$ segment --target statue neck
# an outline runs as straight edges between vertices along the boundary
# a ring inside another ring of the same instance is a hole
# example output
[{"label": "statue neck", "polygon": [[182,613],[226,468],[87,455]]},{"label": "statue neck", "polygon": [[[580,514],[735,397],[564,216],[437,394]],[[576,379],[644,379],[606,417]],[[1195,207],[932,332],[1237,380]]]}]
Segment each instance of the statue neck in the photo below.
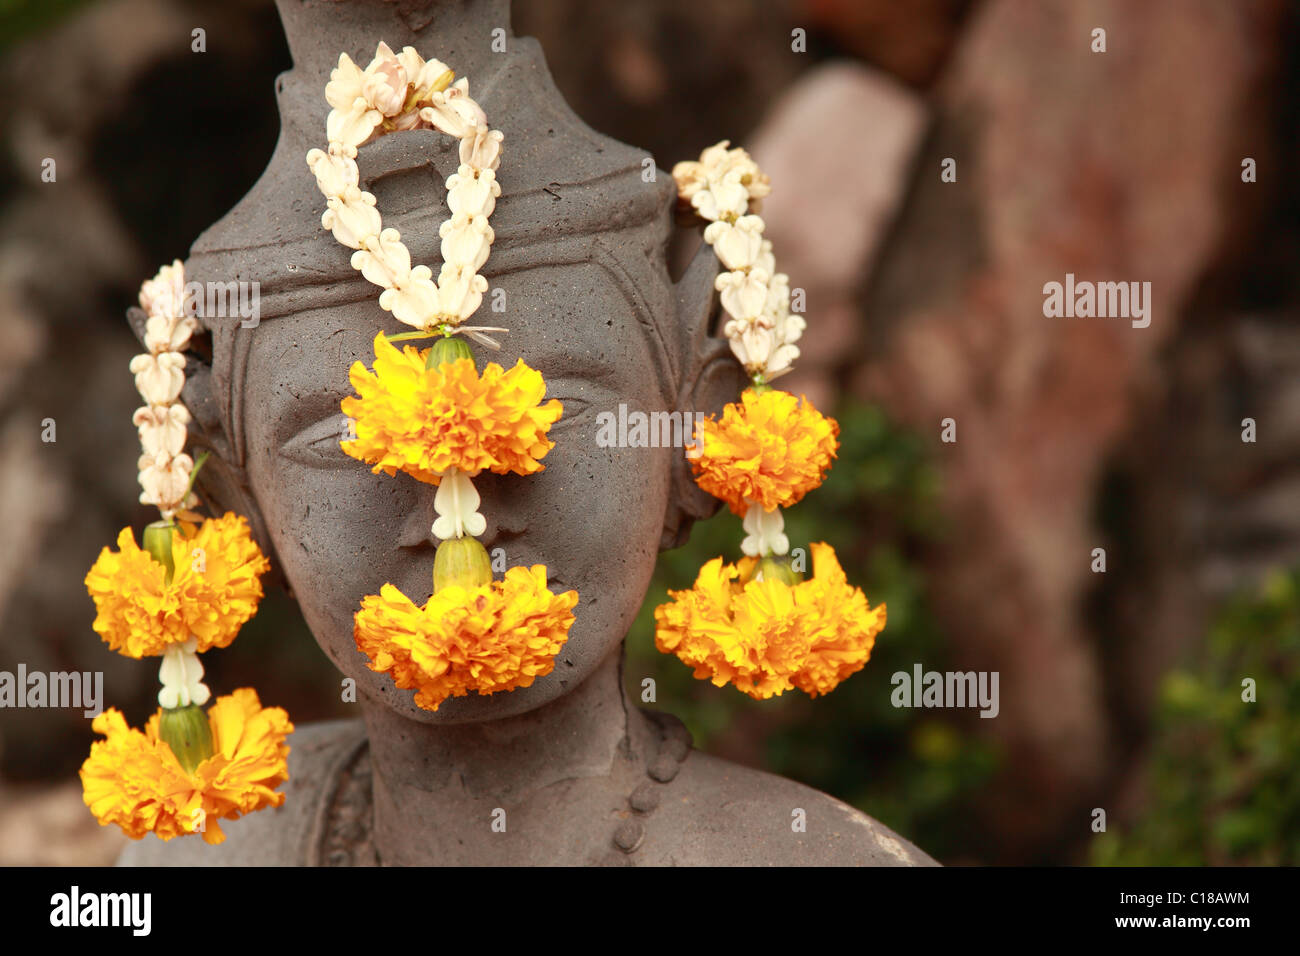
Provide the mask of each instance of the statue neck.
[{"label": "statue neck", "polygon": [[624,698],[621,645],[581,685],[554,701],[531,712],[501,720],[454,725],[436,725],[410,720],[379,701],[362,701],[374,781],[374,841],[381,861],[400,865],[451,861],[462,852],[472,859],[491,859],[515,840],[504,840],[489,827],[493,812],[499,807],[514,815],[553,799],[557,784],[586,786],[594,790],[623,787],[627,769],[635,764],[644,775],[644,755],[651,752],[654,731],[638,709]]}]

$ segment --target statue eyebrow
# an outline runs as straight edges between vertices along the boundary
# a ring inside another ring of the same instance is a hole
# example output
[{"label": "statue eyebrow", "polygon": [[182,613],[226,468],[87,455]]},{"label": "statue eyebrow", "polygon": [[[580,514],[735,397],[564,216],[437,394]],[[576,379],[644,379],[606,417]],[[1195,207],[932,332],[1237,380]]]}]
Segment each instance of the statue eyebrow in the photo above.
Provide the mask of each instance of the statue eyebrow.
[{"label": "statue eyebrow", "polygon": [[[585,381],[617,390],[626,380],[624,369],[602,355],[593,355],[588,352],[559,351],[544,347],[519,356],[531,366],[548,369],[546,376],[548,380],[562,379]],[[480,369],[486,361],[495,361],[504,366],[509,367],[501,358],[492,356],[501,354],[480,349]]]}]

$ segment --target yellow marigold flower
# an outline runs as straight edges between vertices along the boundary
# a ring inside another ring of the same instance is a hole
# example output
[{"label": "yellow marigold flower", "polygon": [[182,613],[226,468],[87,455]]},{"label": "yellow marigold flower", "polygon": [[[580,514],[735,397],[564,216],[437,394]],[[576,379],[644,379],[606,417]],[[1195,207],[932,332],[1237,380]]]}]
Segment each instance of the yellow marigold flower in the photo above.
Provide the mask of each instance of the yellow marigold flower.
[{"label": "yellow marigold flower", "polygon": [[380,334],[375,339],[374,372],[357,361],[350,369],[350,382],[359,395],[342,400],[342,412],[355,420],[356,439],[340,442],[345,453],[373,465],[373,471],[395,475],[398,469],[435,486],[441,474],[452,466],[472,476],[483,470],[528,475],[545,468],[539,461],[555,445],[545,437],[549,428],[562,414],[562,404],[555,398],[541,405],[546,389],[542,375],[519,360],[510,371],[490,362],[479,376],[471,359],[460,359],[426,370],[424,353],[408,345],[400,352]]},{"label": "yellow marigold flower", "polygon": [[886,605],[870,607],[861,589],[849,585],[832,548],[822,542],[811,545],[814,577],[792,586],[776,580],[746,580],[757,560],[749,558],[735,567],[716,557],[702,568],[692,589],[668,592],[672,601],[656,608],[656,646],[661,652],[674,653],[694,669],[694,676],[721,686],[729,682],[754,699],[765,699],[796,687],[813,697],[831,692],[840,682],[864,666],[886,621]]},{"label": "yellow marigold flower", "polygon": [[422,708],[436,711],[443,700],[475,691],[484,695],[531,685],[536,677],[551,673],[557,653],[566,640],[579,594],[571,590],[557,596],[547,589],[545,566],[509,568],[502,580],[471,588],[450,584],[437,591],[421,609],[391,584],[384,584],[379,595],[366,596],[355,618],[355,638],[358,648],[369,657],[371,670],[390,673],[399,689],[416,689],[415,703]]},{"label": "yellow marigold flower", "polygon": [[198,652],[229,646],[244,623],[252,617],[263,594],[260,578],[271,566],[254,541],[245,518],[228,512],[221,517],[205,520],[199,528],[182,523],[171,544],[175,570],[171,583],[166,583],[164,566],[138,546],[130,527],[119,533],[117,552],[104,548],[84,580],[98,611],[92,627],[113,650],[134,658],[161,655],[168,647],[196,637]]},{"label": "yellow marigold flower", "polygon": [[286,737],[294,728],[282,708],[262,708],[255,690],[246,688],[217,699],[207,712],[215,751],[189,774],[185,772],[168,746],[158,736],[160,713],[151,716],[143,733],[128,726],[121,712],[111,708],[95,718],[92,728],[107,739],[95,742],[80,771],[84,801],[102,825],[117,823],[130,838],[139,839],[152,830],[162,840],[199,831],[208,844],[220,844],[225,838],[218,823],[268,806],[279,807],[286,797],[274,789],[288,778]]},{"label": "yellow marigold flower", "polygon": [[733,512],[744,518],[748,501],[758,503],[765,511],[792,506],[821,484],[838,447],[838,422],[819,413],[808,400],[774,388],[760,393],[748,388],[741,396],[741,402],[726,405],[720,420],[705,419],[697,430],[698,454],[690,459],[699,487],[726,502]]}]

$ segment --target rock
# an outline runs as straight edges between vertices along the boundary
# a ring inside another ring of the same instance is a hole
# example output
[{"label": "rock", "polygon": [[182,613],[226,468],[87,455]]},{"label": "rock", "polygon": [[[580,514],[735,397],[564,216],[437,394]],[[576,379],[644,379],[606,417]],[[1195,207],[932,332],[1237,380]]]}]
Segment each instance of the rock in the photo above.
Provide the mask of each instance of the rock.
[{"label": "rock", "polygon": [[805,392],[819,408],[830,405],[834,394],[828,373],[860,347],[858,309],[853,300],[903,197],[906,178],[928,119],[923,99],[884,74],[848,61],[822,65],[802,75],[774,106],[750,141],[749,150],[774,184],[761,209],[780,271],[790,275],[790,287],[806,292],[808,329],[799,343],[801,353],[795,371],[781,384],[795,393]]},{"label": "rock", "polygon": [[[1279,20],[1277,3],[1087,3],[1058,8],[1021,0],[995,0],[980,7],[939,89],[936,128],[917,164],[917,184],[870,292],[866,323],[876,350],[856,378],[857,391],[934,438],[952,529],[928,567],[934,595],[964,668],[1001,671],[1002,711],[994,731],[1006,745],[1008,761],[999,806],[987,811],[1007,858],[1031,858],[1063,825],[1090,806],[1114,762],[1094,634],[1083,617],[1083,598],[1098,581],[1090,569],[1092,549],[1107,546],[1091,514],[1106,462],[1131,425],[1161,347],[1173,337],[1240,210],[1232,192],[1260,114],[1249,107],[1267,62],[1254,48]],[[1143,329],[1125,319],[1045,318],[1043,286],[1069,273],[1081,280],[1151,282],[1154,319]],[[939,444],[940,420],[957,421],[957,443]],[[1091,30],[1107,29],[1108,53],[1090,52]],[[940,182],[941,161],[956,159],[956,183]]]},{"label": "rock", "polygon": [[129,841],[116,826],[101,827],[84,804],[80,782],[74,781],[19,788],[2,788],[0,795],[0,866],[110,866]]},{"label": "rock", "polygon": [[831,34],[837,47],[851,52],[912,85],[928,86],[942,68],[961,34],[962,23],[969,9],[975,5],[972,0],[917,0],[904,4],[891,0],[819,0],[805,5],[801,21],[806,19],[812,27]]}]

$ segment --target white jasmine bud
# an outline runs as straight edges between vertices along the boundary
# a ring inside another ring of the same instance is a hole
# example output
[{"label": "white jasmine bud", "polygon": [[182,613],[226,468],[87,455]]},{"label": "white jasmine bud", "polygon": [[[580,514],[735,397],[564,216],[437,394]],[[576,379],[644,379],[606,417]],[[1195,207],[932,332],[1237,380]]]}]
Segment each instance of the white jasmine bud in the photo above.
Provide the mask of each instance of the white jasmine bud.
[{"label": "white jasmine bud", "polygon": [[792,344],[782,344],[772,349],[763,367],[764,374],[769,380],[789,370],[793,362],[800,354],[799,348]]},{"label": "white jasmine bud", "polygon": [[144,340],[145,345],[153,354],[168,351],[181,351],[186,347],[193,332],[197,331],[199,327],[197,320],[191,317],[176,317],[159,314],[150,316],[146,321]]},{"label": "white jasmine bud", "polygon": [[166,405],[148,405],[137,408],[133,416],[133,423],[137,426],[142,447],[146,455],[157,456],[160,452],[170,457],[181,455],[187,434],[186,426],[191,419],[187,409],[181,404]]},{"label": "white jasmine bud", "polygon": [[478,127],[487,127],[486,116],[481,108],[468,94],[468,82],[464,77],[445,90],[431,93],[429,99],[430,105],[420,110],[420,117],[435,128],[458,139],[462,139]]},{"label": "white jasmine bud", "polygon": [[438,538],[443,540],[468,535],[476,537],[482,534],[486,527],[486,519],[476,510],[481,502],[469,476],[453,466],[441,476],[433,507],[440,517],[432,525],[432,533]]},{"label": "white jasmine bud", "polygon": [[500,195],[500,188],[492,170],[483,170],[476,175],[475,169],[467,164],[462,164],[457,173],[448,178],[447,183],[449,208],[454,217],[463,213],[472,216],[486,218],[494,211],[496,198]]},{"label": "white jasmine bud", "polygon": [[184,300],[185,277],[182,262],[178,258],[169,266],[163,266],[155,277],[143,283],[139,295],[139,304],[150,317],[162,316],[168,318],[175,318],[185,315]]},{"label": "white jasmine bud", "polygon": [[362,85],[363,72],[345,53],[341,53],[337,65],[331,72],[331,77],[325,88],[325,98],[333,109],[343,111],[351,110],[356,100],[363,98]]},{"label": "white jasmine bud", "polygon": [[501,146],[505,134],[498,130],[487,130],[484,126],[474,127],[471,133],[461,138],[460,147],[460,162],[478,170],[495,170],[499,167]]},{"label": "white jasmine bud", "polygon": [[382,226],[382,220],[374,205],[374,196],[367,192],[359,192],[360,199],[349,202],[334,197],[327,200],[328,208],[321,222],[332,231],[337,241],[350,248],[357,249],[361,248],[368,237],[377,236]]},{"label": "white jasmine bud", "polygon": [[397,230],[389,228],[383,230],[375,239],[366,243],[366,248],[353,253],[351,265],[363,274],[367,280],[386,289],[399,288],[411,283],[410,253],[400,240],[400,235]]},{"label": "white jasmine bud", "polygon": [[757,216],[740,216],[734,224],[721,221],[712,222],[703,232],[704,241],[712,245],[721,262],[728,270],[746,270],[755,264],[761,251],[763,220]]},{"label": "white jasmine bud", "polygon": [[475,272],[486,262],[494,234],[485,217],[459,213],[441,224],[439,233],[442,238],[441,251],[444,262]]},{"label": "white jasmine bud", "polygon": [[193,468],[193,461],[188,455],[182,454],[173,456],[164,451],[142,455],[138,461],[139,481],[143,490],[140,499],[141,503],[154,505],[164,510],[173,510],[180,505],[188,489],[190,474]]},{"label": "white jasmine bud", "polygon": [[721,273],[715,280],[715,287],[721,294],[721,301],[724,308],[732,317],[739,319],[753,319],[760,315],[767,297],[767,275],[759,270],[753,269],[747,273],[738,271]]},{"label": "white jasmine bud", "polygon": [[748,533],[741,543],[742,552],[751,557],[760,557],[772,554],[783,555],[789,551],[789,538],[783,533],[784,522],[780,508],[776,508],[769,512],[765,511],[757,504],[747,501],[747,509],[743,524],[744,530]]},{"label": "white jasmine bud", "polygon": [[401,113],[407,96],[408,76],[401,63],[387,44],[381,41],[378,46],[376,56],[368,66],[362,78],[362,95],[370,105],[385,116],[392,117]]},{"label": "white jasmine bud", "polygon": [[335,109],[329,113],[327,119],[327,136],[330,143],[338,143],[353,149],[365,143],[383,119],[383,115],[379,110],[371,108],[364,99],[359,98],[347,110]]},{"label": "white jasmine bud", "polygon": [[415,328],[426,328],[438,313],[438,290],[431,278],[428,268],[421,266],[411,270],[409,283],[401,288],[387,290],[379,296],[380,307],[391,312],[396,319]]},{"label": "white jasmine bud", "polygon": [[319,149],[313,149],[307,153],[307,162],[317,180],[318,187],[324,196],[340,197],[351,187],[359,187],[359,172],[355,161],[345,156],[327,153]]},{"label": "white jasmine bud", "polygon": [[163,686],[158,695],[159,704],[165,709],[174,709],[191,705],[203,706],[210,699],[210,691],[201,681],[204,671],[196,651],[197,641],[192,637],[182,645],[170,645],[164,653],[159,672],[159,679]]},{"label": "white jasmine bud", "polygon": [[764,239],[761,244],[759,255],[756,259],[754,266],[773,276],[776,274],[776,268],[775,259],[772,250],[772,244],[770,240]]},{"label": "white jasmine bud", "polygon": [[184,383],[184,356],[176,352],[163,352],[156,354],[141,354],[132,358],[129,368],[134,374],[137,389],[146,402],[153,405],[169,404],[177,400]]},{"label": "white jasmine bud", "polygon": [[447,263],[440,273],[438,283],[439,300],[438,315],[458,324],[473,315],[481,303],[483,294],[487,291],[487,282],[485,278],[469,270]]}]

